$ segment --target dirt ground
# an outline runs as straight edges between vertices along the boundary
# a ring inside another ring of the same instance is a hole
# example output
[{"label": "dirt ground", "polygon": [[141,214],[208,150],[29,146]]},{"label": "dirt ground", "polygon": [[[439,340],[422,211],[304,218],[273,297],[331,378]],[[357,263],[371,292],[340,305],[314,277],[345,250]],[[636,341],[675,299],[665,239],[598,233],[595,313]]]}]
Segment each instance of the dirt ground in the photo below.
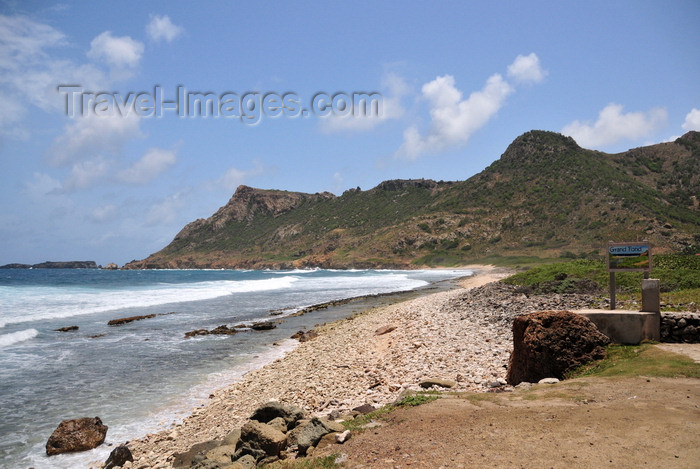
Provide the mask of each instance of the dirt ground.
[{"label": "dirt ground", "polygon": [[700,468],[700,380],[681,378],[653,378],[637,377],[624,379],[584,378],[507,393],[470,394],[445,397],[433,402],[392,412],[383,424],[355,435],[342,446],[334,445],[313,456],[337,453],[349,468],[417,468],[424,469],[490,467],[515,468],[640,468]]}]

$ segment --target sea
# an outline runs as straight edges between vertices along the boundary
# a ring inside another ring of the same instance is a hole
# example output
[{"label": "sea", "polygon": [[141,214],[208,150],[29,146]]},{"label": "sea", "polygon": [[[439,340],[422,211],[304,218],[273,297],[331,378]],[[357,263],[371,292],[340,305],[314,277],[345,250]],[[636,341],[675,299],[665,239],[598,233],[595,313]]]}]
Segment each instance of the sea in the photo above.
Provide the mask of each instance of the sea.
[{"label": "sea", "polygon": [[[283,356],[299,343],[289,338],[294,332],[352,315],[363,308],[392,301],[392,297],[421,294],[421,290],[447,288],[457,278],[471,275],[473,271],[457,269],[416,270],[301,270],[279,271],[247,270],[142,270],[58,269],[4,269],[0,271],[0,468],[80,468],[96,461],[105,461],[115,445],[167,428],[179,422],[207,400],[210,393]],[[63,419],[98,416],[109,428],[105,444],[92,451],[47,457],[45,451],[46,440]],[[186,331],[212,329],[220,325],[248,325],[262,321],[275,321],[276,328],[264,331],[245,330],[232,336],[209,335],[185,338]],[[295,316],[303,307],[359,297],[345,304]],[[117,326],[108,326],[109,320],[152,314],[156,316]],[[78,329],[60,333],[57,329],[78,325]]]}]

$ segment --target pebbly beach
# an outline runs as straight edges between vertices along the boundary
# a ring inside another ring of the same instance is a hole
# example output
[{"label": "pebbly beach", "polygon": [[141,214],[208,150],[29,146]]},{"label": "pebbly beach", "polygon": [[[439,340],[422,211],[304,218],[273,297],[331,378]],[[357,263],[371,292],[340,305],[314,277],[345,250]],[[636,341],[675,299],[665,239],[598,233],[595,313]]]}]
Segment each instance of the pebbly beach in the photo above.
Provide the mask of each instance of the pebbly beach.
[{"label": "pebbly beach", "polygon": [[[326,416],[335,411],[342,413],[367,403],[377,408],[392,402],[405,390],[421,390],[429,380],[441,382],[455,391],[485,391],[494,386],[504,386],[506,369],[512,347],[512,319],[515,315],[545,309],[578,308],[589,306],[594,299],[586,295],[528,296],[498,281],[512,272],[488,266],[475,266],[476,275],[462,279],[458,288],[432,293],[402,302],[368,309],[352,317],[316,327],[317,336],[300,344],[283,357],[257,370],[247,373],[239,380],[211,394],[207,403],[192,410],[191,415],[166,430],[124,443],[131,449],[135,461],[126,463],[125,468],[170,468],[176,454],[185,452],[198,443],[223,438],[234,429],[241,427],[256,408],[271,400],[300,407],[312,415]],[[99,467],[102,462],[95,462],[92,467]]]}]

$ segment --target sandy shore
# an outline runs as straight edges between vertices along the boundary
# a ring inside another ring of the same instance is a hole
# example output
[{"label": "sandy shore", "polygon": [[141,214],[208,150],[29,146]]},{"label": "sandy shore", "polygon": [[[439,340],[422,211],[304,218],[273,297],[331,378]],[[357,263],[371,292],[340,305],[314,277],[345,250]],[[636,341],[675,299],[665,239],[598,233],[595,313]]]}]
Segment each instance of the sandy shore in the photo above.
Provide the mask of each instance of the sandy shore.
[{"label": "sandy shore", "polygon": [[[135,459],[130,468],[171,468],[172,454],[187,450],[196,443],[223,437],[233,429],[242,425],[255,408],[268,401],[275,400],[299,406],[319,415],[335,410],[346,411],[363,404],[379,406],[393,402],[404,389],[419,389],[419,383],[426,378],[439,378],[455,381],[457,390],[484,390],[484,383],[504,376],[512,344],[510,328],[496,321],[487,321],[456,314],[452,306],[467,290],[506,277],[511,271],[490,266],[466,266],[478,272],[475,276],[463,279],[457,289],[435,293],[387,306],[370,309],[353,317],[316,328],[319,337],[301,344],[282,358],[258,370],[246,374],[243,379],[213,394],[205,406],[195,409],[182,423],[162,432],[128,443]],[[377,329],[385,326],[395,327],[394,331],[381,335],[376,334]]]}]

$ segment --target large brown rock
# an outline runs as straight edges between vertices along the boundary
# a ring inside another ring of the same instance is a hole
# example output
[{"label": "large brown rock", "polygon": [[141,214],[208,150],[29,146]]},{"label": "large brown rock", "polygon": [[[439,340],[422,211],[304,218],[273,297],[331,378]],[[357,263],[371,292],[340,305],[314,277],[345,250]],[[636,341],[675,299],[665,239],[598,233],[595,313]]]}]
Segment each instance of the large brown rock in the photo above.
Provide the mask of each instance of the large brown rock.
[{"label": "large brown rock", "polygon": [[605,347],[609,342],[608,337],[601,333],[594,324],[587,318],[569,311],[544,311],[515,317],[513,324],[513,335],[514,347],[508,368],[507,378],[508,384],[515,385],[521,382],[538,382],[541,378],[555,377],[563,380],[565,373],[581,365],[605,357]]},{"label": "large brown rock", "polygon": [[46,454],[50,456],[64,453],[90,450],[98,446],[104,442],[108,428],[107,426],[103,424],[99,417],[93,418],[82,418],[62,421],[49,438],[46,445]]},{"label": "large brown rock", "polygon": [[237,447],[237,451],[233,458],[235,460],[247,454],[253,456],[258,461],[266,457],[271,456],[278,457],[280,453],[286,446],[287,440],[287,436],[283,433],[267,424],[253,420],[249,420],[241,429],[241,435]]}]

